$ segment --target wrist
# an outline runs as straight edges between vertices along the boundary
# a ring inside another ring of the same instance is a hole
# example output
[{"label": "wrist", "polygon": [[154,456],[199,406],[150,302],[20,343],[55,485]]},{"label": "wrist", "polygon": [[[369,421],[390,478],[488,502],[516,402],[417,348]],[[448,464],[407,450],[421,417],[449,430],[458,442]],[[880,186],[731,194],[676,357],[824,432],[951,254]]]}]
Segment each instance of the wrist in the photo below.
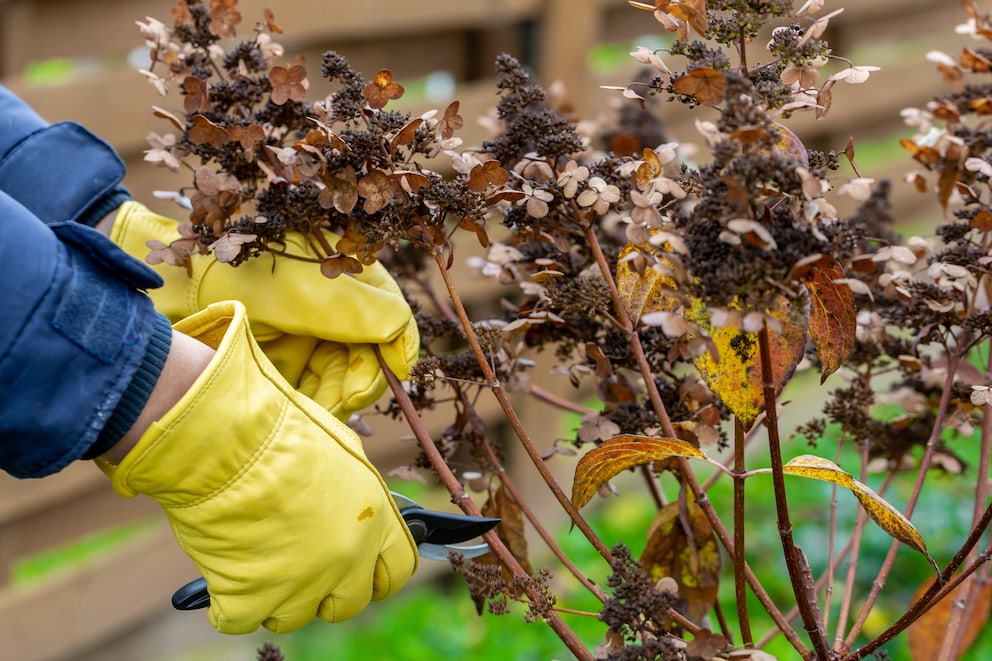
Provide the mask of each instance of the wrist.
[{"label": "wrist", "polygon": [[185,394],[204,370],[214,356],[214,350],[197,339],[172,330],[169,352],[158,378],[144,406],[132,424],[114,446],[101,455],[101,458],[113,464],[119,464],[128,453],[134,447],[151,424],[165,415]]}]

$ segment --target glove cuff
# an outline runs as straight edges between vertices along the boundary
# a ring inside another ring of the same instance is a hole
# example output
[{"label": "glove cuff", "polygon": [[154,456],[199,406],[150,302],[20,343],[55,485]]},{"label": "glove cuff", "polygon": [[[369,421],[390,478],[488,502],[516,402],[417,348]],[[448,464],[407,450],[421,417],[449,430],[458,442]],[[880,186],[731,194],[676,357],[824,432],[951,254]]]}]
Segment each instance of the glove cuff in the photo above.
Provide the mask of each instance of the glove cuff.
[{"label": "glove cuff", "polygon": [[328,437],[334,437],[354,456],[367,464],[360,441],[352,431],[309,399],[300,397],[265,357],[251,335],[244,306],[240,302],[230,301],[216,304],[174,325],[174,329],[199,340],[216,350],[214,357],[188,391],[165,416],[152,424],[136,445],[116,468],[106,467],[119,494],[129,497],[141,493],[151,496],[165,507],[184,507],[209,498],[227,488],[267,452],[274,438],[293,434],[289,427],[316,423],[324,427]]}]

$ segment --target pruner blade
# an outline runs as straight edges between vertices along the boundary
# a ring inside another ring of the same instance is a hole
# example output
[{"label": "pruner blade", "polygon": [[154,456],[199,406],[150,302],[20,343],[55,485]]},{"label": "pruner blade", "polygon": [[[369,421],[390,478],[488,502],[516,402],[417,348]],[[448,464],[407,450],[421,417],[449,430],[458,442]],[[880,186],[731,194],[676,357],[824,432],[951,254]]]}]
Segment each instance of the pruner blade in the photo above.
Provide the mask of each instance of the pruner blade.
[{"label": "pruner blade", "polygon": [[[396,492],[390,491],[392,496],[417,545],[419,555],[427,559],[445,561],[452,550],[467,558],[474,558],[489,552],[489,545],[483,542],[475,545],[457,545],[484,534],[496,526],[501,520],[497,518],[479,517],[428,510],[415,501]],[[172,606],[178,610],[194,610],[209,607],[210,599],[206,580],[202,577],[187,583],[172,595]]]}]

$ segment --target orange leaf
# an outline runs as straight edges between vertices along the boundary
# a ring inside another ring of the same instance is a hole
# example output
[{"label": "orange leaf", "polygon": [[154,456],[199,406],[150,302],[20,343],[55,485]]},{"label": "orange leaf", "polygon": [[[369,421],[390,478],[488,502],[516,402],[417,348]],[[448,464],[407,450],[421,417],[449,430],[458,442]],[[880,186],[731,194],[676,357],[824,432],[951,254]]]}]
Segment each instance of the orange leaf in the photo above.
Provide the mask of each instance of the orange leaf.
[{"label": "orange leaf", "polygon": [[950,198],[954,191],[960,174],[956,166],[948,164],[942,168],[938,182],[938,196],[941,206],[946,212]]},{"label": "orange leaf", "polygon": [[[716,349],[716,355],[709,351],[697,357],[694,363],[704,381],[746,428],[750,428],[757,417],[765,408],[758,338],[758,334],[744,331],[730,325],[715,329],[710,322],[710,313],[698,303],[687,311],[687,316],[701,327],[711,337]],[[802,357],[806,339],[807,319],[793,309],[785,298],[780,297],[775,308],[768,312],[781,324],[782,332],[769,328],[773,369],[772,381],[778,393],[791,378],[797,365]]]},{"label": "orange leaf", "polygon": [[708,67],[699,67],[690,70],[673,82],[673,89],[679,94],[696,97],[701,104],[712,105],[722,101],[725,88],[725,76],[716,70]]},{"label": "orange leaf", "polygon": [[707,9],[707,4],[706,0],[674,0],[666,7],[669,14],[676,18],[687,22],[700,36],[704,36],[708,30]]},{"label": "orange leaf", "polygon": [[656,152],[652,149],[644,148],[643,151],[644,162],[638,168],[635,176],[635,180],[639,189],[646,190],[652,181],[663,173],[663,168]]},{"label": "orange leaf", "polygon": [[416,131],[423,123],[423,119],[418,117],[410,121],[400,129],[398,133],[393,137],[390,143],[390,152],[394,154],[397,147],[406,145],[412,142],[415,137]]},{"label": "orange leaf", "polygon": [[664,438],[630,435],[619,435],[608,440],[584,455],[576,465],[571,499],[575,508],[580,508],[589,502],[598,489],[613,477],[624,470],[632,467],[666,459],[675,456],[691,458],[706,458],[702,452],[685,441],[673,438]]},{"label": "orange leaf", "polygon": [[400,84],[393,81],[391,70],[386,69],[382,69],[375,76],[372,82],[366,85],[363,90],[363,94],[366,98],[370,106],[374,109],[381,109],[391,100],[399,99],[404,94],[404,87]]},{"label": "orange leaf", "polygon": [[849,286],[834,282],[845,277],[843,269],[834,259],[827,265],[813,265],[802,277],[810,298],[810,311],[809,330],[822,364],[821,384],[831,374],[837,370],[854,348],[856,327],[856,312],[853,295]]},{"label": "orange leaf", "polygon": [[[962,597],[962,588],[970,582],[971,598],[977,590],[977,596],[963,612],[962,632],[961,641],[953,658],[956,661],[963,657],[980,633],[988,621],[992,604],[992,582],[969,580],[959,585],[947,596],[935,605],[908,628],[908,639],[911,656],[914,661],[934,660],[940,656],[945,631],[956,602]],[[931,578],[916,591],[912,600],[914,603],[928,589],[936,578]]]}]

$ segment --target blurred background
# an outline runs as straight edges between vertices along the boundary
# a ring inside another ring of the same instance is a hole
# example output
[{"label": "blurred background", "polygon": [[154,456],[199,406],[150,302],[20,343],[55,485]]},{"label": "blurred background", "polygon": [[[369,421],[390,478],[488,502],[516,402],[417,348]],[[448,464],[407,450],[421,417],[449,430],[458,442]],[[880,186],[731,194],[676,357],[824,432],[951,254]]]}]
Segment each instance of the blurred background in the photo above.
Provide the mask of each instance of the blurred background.
[{"label": "blurred background", "polygon": [[[264,640],[274,641],[290,659],[568,658],[568,653],[545,626],[523,624],[518,612],[508,617],[477,616],[461,580],[443,566],[423,567],[412,585],[388,603],[374,605],[356,621],[334,626],[317,623],[294,635],[275,638],[266,632],[235,638],[215,634],[201,613],[174,613],[168,603],[173,590],[196,575],[151,500],[123,500],[114,494],[94,466],[80,464],[45,480],[17,481],[0,474],[0,656],[21,661],[251,659]],[[317,70],[323,50],[339,50],[367,79],[384,67],[408,90],[399,107],[418,113],[460,100],[466,146],[479,144],[488,134],[474,119],[489,115],[497,100],[492,63],[498,53],[509,52],[531,67],[544,85],[561,84],[562,97],[581,119],[609,119],[623,99],[600,85],[626,85],[638,70],[629,53],[637,47],[663,48],[669,39],[649,12],[635,10],[624,0],[436,0],[418,3],[382,0],[356,2],[296,0],[273,7],[287,62],[302,54],[310,72],[310,101],[323,97]],[[128,163],[127,184],[136,197],[165,214],[182,214],[172,203],[154,199],[152,192],[187,186],[187,178],[143,162],[147,133],[169,131],[167,121],[152,116],[152,105],[180,109],[179,96],[161,98],[138,71],[149,62],[135,21],[153,17],[171,25],[172,0],[0,0],[0,81],[29,101],[48,121],[77,120],[112,142]],[[952,29],[965,19],[957,2],[926,0],[853,0],[847,3],[828,2],[824,14],[845,3],[845,12],[832,20],[827,37],[835,52],[858,64],[882,67],[862,86],[835,86],[833,110],[820,122],[807,113],[786,122],[811,148],[844,150],[850,136],[855,140],[858,165],[863,176],[893,180],[895,213],[908,232],[929,232],[941,215],[932,195],[920,195],[901,178],[914,164],[897,142],[912,133],[899,118],[902,107],[922,107],[943,87],[939,75],[923,55],[934,48],[959,53],[963,40]],[[595,506],[594,520],[608,545],[646,527],[652,513],[641,503],[612,498]],[[370,457],[384,472],[411,459],[416,452],[403,427],[378,417],[369,419],[376,432],[367,442]],[[673,108],[662,111],[667,139],[699,142],[692,121],[713,118],[712,113]],[[539,409],[525,415],[525,424],[547,442],[571,434],[578,421]],[[446,497],[416,483],[392,482],[393,487],[438,508],[448,507]],[[249,35],[267,4],[259,0],[240,0],[240,36]],[[594,618],[576,616],[568,620],[592,647],[601,642],[604,629]],[[582,557],[581,541],[568,535],[567,526],[548,524],[560,533],[566,549]],[[480,303],[500,295],[486,284],[470,292]],[[565,461],[557,466],[567,489],[571,466]],[[761,60],[763,43],[754,45],[751,59]],[[565,605],[582,610],[583,596]],[[549,506],[549,521],[563,521]],[[837,177],[853,176],[846,164]]]}]

